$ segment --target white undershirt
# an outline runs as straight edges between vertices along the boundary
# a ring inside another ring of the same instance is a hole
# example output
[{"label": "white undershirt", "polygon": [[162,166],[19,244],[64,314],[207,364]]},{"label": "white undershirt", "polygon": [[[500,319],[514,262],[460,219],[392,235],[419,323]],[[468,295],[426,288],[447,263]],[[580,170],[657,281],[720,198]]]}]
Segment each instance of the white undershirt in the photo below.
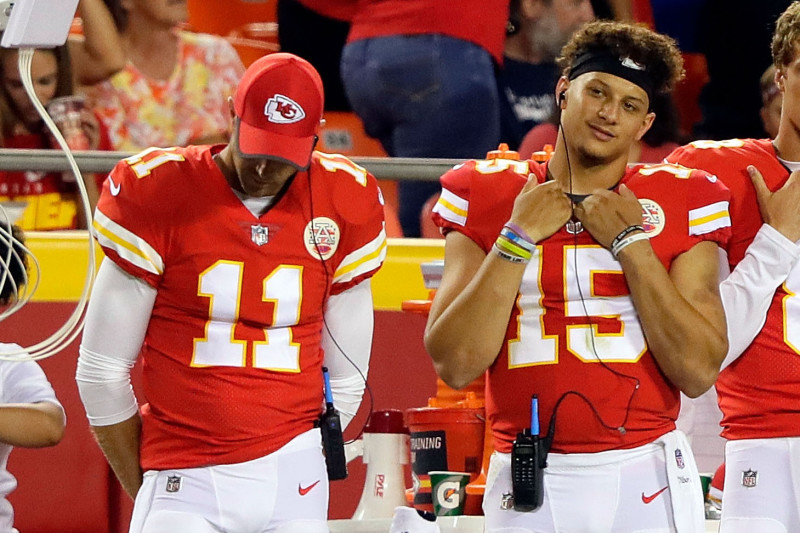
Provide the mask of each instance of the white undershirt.
[{"label": "white undershirt", "polygon": [[789,161],[778,157],[779,162],[781,162],[786,168],[792,172],[798,170],[800,170],[800,162]]},{"label": "white undershirt", "polygon": [[253,197],[246,195],[246,194],[235,189],[231,189],[234,193],[242,202],[245,206],[254,216],[259,217],[264,214],[267,210],[274,202],[275,196]]},{"label": "white undershirt", "polygon": [[785,280],[800,258],[800,246],[792,242],[771,226],[764,223],[747,249],[745,256],[730,274],[720,283],[720,293],[727,321],[729,345],[728,353],[722,364],[722,370],[737,359],[752,342],[765,324],[767,312],[771,304],[774,293]]}]

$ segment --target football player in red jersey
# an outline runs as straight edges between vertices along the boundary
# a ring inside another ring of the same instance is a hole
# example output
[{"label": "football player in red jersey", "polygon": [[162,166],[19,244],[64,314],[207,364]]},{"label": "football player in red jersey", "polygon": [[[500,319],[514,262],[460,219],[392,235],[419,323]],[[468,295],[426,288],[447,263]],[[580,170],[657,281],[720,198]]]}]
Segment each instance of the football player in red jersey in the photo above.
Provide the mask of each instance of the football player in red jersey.
[{"label": "football player in red jersey", "polygon": [[[382,202],[375,178],[346,158],[313,151],[322,117],[323,93],[320,78],[309,62],[291,54],[275,53],[256,61],[245,73],[230,104],[235,131],[229,144],[147,150],[120,162],[110,173],[98,204],[94,232],[107,257],[101,264],[88,310],[77,373],[79,389],[94,433],[124,489],[135,499],[131,532],[182,531],[202,532],[327,531],[328,482],[317,422],[323,407],[323,364],[329,368],[334,402],[347,424],[360,404],[371,346],[373,316],[370,279],[386,257]],[[130,369],[140,355],[143,361],[143,384],[147,402],[140,410],[130,386]]]},{"label": "football player in red jersey", "polygon": [[[718,248],[729,238],[728,189],[707,173],[669,164],[626,167],[628,148],[646,132],[655,117],[649,108],[653,94],[667,92],[681,76],[682,62],[673,40],[643,28],[614,22],[593,22],[577,32],[562,51],[563,75],[555,87],[562,110],[559,138],[551,160],[544,165],[531,161],[469,161],[442,176],[443,191],[433,216],[446,235],[444,275],[428,320],[425,341],[439,375],[452,387],[463,387],[487,370],[487,412],[495,442],[483,504],[487,531],[629,532],[634,531],[704,531],[702,497],[698,473],[685,436],[675,429],[680,390],[695,397],[712,386],[727,349],[724,315],[718,289]],[[525,452],[538,445],[538,461],[526,461]],[[542,430],[531,407],[536,394]],[[523,475],[512,477],[512,461]]]},{"label": "football player in red jersey", "polygon": [[719,405],[722,411],[722,436],[728,439],[725,450],[725,483],[720,531],[727,533],[800,531],[800,329],[797,296],[800,292],[800,269],[796,266],[800,253],[800,174],[800,134],[797,127],[800,119],[800,2],[793,2],[778,19],[772,42],[772,54],[776,72],[775,78],[784,101],[778,133],[774,139],[734,139],[722,141],[697,141],[673,151],[668,160],[701,168],[714,174],[731,189],[732,236],[726,252],[731,272],[720,286],[728,323],[729,349],[716,384]]}]

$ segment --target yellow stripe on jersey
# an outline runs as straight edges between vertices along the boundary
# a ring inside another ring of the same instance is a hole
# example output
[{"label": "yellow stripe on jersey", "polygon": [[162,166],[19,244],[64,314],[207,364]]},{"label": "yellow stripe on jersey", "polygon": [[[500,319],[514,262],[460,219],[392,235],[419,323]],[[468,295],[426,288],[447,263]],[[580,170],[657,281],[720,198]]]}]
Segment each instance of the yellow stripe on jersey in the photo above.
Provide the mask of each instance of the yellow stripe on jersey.
[{"label": "yellow stripe on jersey", "polygon": [[112,249],[121,257],[132,264],[148,272],[159,275],[163,274],[163,258],[148,243],[112,220],[97,210],[93,225],[95,235],[100,245]]},{"label": "yellow stripe on jersey", "polygon": [[726,200],[688,211],[689,222],[689,235],[700,235],[708,233],[721,228],[727,227],[731,225],[729,210],[729,204]]},{"label": "yellow stripe on jersey", "polygon": [[446,189],[443,189],[440,197],[433,209],[433,213],[438,213],[441,217],[450,222],[463,226],[465,225],[468,212],[469,202]]},{"label": "yellow stripe on jersey", "polygon": [[333,277],[333,283],[342,283],[347,282],[361,275],[376,269],[382,264],[386,257],[387,247],[385,230],[384,232],[383,228],[377,237],[365,245],[346,256],[340,264]]},{"label": "yellow stripe on jersey", "polygon": [[716,213],[690,221],[690,226],[698,226],[721,218],[728,217],[728,213],[723,211]]}]

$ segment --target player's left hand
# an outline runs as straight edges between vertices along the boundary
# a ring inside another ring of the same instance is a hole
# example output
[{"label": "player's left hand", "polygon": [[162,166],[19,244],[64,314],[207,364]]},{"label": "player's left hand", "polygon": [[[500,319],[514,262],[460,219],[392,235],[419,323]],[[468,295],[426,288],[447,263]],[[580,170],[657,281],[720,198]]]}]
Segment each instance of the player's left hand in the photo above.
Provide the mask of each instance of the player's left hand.
[{"label": "player's left hand", "polygon": [[575,206],[574,213],[583,226],[600,244],[609,249],[614,238],[629,226],[642,224],[642,208],[636,196],[625,184],[619,186],[619,193],[603,189],[595,191],[581,202]]}]

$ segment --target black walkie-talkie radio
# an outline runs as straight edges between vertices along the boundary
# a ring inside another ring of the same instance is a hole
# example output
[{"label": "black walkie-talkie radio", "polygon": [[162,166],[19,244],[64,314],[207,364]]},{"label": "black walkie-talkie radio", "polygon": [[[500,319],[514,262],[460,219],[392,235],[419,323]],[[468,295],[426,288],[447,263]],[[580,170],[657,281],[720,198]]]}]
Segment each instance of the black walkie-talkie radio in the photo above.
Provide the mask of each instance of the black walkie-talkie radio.
[{"label": "black walkie-talkie radio", "polygon": [[321,431],[323,448],[325,453],[327,471],[329,480],[337,480],[344,479],[348,476],[347,463],[345,455],[343,435],[340,418],[338,412],[334,407],[330,384],[328,369],[323,366],[324,390],[326,407],[324,413],[320,416],[318,423]]},{"label": "black walkie-talkie radio", "polygon": [[539,509],[543,505],[544,491],[543,480],[544,470],[547,465],[547,447],[539,436],[538,403],[537,395],[533,395],[531,403],[531,427],[518,434],[512,448],[511,459],[513,504],[514,511],[529,512]]}]

